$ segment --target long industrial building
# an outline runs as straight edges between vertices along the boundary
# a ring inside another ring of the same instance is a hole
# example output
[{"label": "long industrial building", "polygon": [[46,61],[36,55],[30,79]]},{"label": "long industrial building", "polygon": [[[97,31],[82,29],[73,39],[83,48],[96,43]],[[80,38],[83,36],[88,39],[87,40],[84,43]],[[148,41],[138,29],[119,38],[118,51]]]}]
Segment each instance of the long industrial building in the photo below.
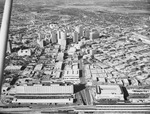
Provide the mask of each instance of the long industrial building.
[{"label": "long industrial building", "polygon": [[96,100],[106,99],[115,100],[124,100],[123,92],[122,91],[120,86],[118,85],[97,85],[96,88],[96,98],[95,96]]},{"label": "long industrial building", "polygon": [[10,95],[14,96],[14,100],[13,98],[12,103],[22,104],[23,103],[53,103],[64,104],[68,104],[73,103],[74,95],[73,85],[65,85],[53,84],[50,86],[35,85],[33,86],[16,86],[16,87],[11,89],[9,92]]}]

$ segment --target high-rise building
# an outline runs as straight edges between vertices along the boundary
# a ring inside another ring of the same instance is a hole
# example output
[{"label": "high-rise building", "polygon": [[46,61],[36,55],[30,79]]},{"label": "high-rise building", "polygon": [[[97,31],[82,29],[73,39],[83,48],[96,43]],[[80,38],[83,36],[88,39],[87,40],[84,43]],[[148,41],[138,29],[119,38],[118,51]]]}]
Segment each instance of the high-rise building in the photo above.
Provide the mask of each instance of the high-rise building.
[{"label": "high-rise building", "polygon": [[67,36],[66,32],[62,31],[57,31],[57,36],[58,44],[62,45],[61,44],[63,39],[63,42],[65,40],[66,42],[66,36]]},{"label": "high-rise building", "polygon": [[60,32],[61,34],[61,38],[62,40],[66,40],[66,36],[67,36],[66,32],[62,31]]},{"label": "high-rise building", "polygon": [[78,32],[74,31],[72,34],[74,44],[75,43],[79,42],[78,41],[78,37],[79,38]]},{"label": "high-rise building", "polygon": [[99,32],[97,31],[94,31],[90,32],[90,40],[95,40],[93,39],[99,38]]},{"label": "high-rise building", "polygon": [[52,43],[57,43],[57,32],[56,31],[52,31],[51,34],[51,39]]},{"label": "high-rise building", "polygon": [[57,36],[58,44],[61,44],[61,36],[60,31],[57,31]]},{"label": "high-rise building", "polygon": [[89,38],[90,36],[90,31],[87,29],[85,29],[83,33],[83,35],[85,38]]},{"label": "high-rise building", "polygon": [[10,53],[11,53],[12,49],[12,41],[10,40],[8,40],[7,45],[7,51],[5,52]]},{"label": "high-rise building", "polygon": [[76,26],[75,29],[76,33],[77,31],[79,35],[79,38],[80,40],[83,35],[83,26],[81,24],[80,26]]}]

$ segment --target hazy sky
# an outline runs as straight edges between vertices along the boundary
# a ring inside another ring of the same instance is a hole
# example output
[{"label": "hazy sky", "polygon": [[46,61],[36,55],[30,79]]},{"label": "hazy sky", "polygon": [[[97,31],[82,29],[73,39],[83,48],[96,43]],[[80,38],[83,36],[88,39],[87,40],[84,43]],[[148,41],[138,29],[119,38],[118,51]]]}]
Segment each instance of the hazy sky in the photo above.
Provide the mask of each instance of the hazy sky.
[{"label": "hazy sky", "polygon": [[[33,1],[31,2],[35,1],[34,2],[46,1],[49,2],[47,1],[52,2],[56,1],[67,2],[77,2],[81,3],[85,2],[83,3],[90,2],[99,2],[104,1],[102,2],[106,1],[104,2],[108,1],[106,2],[119,1],[150,1],[148,0],[12,0],[15,2],[20,2],[24,1],[22,2]],[[1,1],[6,1],[4,0],[0,0]]]}]

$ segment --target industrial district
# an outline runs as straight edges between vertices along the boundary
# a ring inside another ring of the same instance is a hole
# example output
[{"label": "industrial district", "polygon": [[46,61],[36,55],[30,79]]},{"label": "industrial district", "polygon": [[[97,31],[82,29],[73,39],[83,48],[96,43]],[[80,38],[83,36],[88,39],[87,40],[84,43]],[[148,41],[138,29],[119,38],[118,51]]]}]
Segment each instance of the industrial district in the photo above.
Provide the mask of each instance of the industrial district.
[{"label": "industrial district", "polygon": [[[67,17],[63,17],[64,19],[56,22],[52,21],[48,21],[42,22],[38,20],[31,20],[28,25],[11,25],[10,29],[9,40],[7,44],[7,53],[5,63],[4,75],[1,99],[2,104],[6,106],[28,106],[32,107],[41,105],[48,106],[64,106],[68,107],[75,106],[79,106],[78,110],[82,110],[81,108],[85,106],[98,106],[107,105],[108,107],[111,105],[128,105],[130,109],[130,105],[138,107],[138,105],[146,105],[150,104],[150,41],[148,32],[149,26],[145,24],[137,25],[133,27],[125,26],[120,26],[116,24],[109,24],[108,20],[103,20],[103,25],[100,24],[98,19],[83,15],[82,20],[74,20],[74,23],[66,20]],[[149,17],[143,17],[144,22],[149,21]],[[25,35],[20,32],[26,30]],[[140,106],[136,109],[140,111]],[[105,16],[105,13],[101,14]]]}]

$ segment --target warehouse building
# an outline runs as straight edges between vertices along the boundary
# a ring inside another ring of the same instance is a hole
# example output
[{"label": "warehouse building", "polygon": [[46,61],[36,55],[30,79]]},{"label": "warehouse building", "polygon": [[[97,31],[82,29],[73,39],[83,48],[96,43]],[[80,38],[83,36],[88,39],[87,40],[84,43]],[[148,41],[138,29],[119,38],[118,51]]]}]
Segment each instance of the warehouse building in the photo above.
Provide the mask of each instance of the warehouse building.
[{"label": "warehouse building", "polygon": [[144,103],[150,103],[150,95],[148,94],[134,94],[130,95],[126,98],[132,103],[137,103],[135,104],[141,103],[139,104]]},{"label": "warehouse building", "polygon": [[74,95],[73,90],[74,92],[73,87],[73,85],[65,85],[53,84],[49,86],[36,85],[32,86],[16,86],[16,87],[11,89],[9,93],[10,95],[14,96],[14,100],[13,98],[12,103],[18,103],[16,104],[25,103],[53,103],[64,104],[69,103],[67,104],[73,103]]},{"label": "warehouse building", "polygon": [[111,100],[124,100],[124,96],[122,90],[119,85],[100,85],[96,86],[96,98],[95,96],[96,100],[106,99]]}]

